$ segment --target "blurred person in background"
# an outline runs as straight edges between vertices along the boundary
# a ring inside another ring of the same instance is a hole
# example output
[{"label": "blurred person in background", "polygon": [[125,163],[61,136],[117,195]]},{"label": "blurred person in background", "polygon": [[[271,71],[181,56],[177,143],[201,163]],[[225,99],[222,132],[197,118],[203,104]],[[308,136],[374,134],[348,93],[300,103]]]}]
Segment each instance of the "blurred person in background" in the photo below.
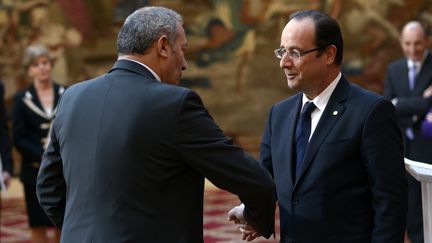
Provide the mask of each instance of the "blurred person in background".
[{"label": "blurred person in background", "polygon": [[[422,135],[421,128],[421,123],[432,103],[432,95],[431,91],[432,79],[432,54],[427,50],[428,42],[428,38],[426,29],[419,21],[410,21],[403,27],[400,38],[400,44],[405,57],[397,60],[389,64],[387,71],[385,82],[384,95],[387,99],[391,100],[396,109],[398,117],[399,125],[404,135],[404,141],[405,149],[404,156],[409,159],[421,162],[432,164],[432,154],[430,150],[432,147],[432,139]],[[408,189],[407,233],[412,243],[424,243],[423,227],[422,204],[421,188],[420,183],[407,172]]]},{"label": "blurred person in background", "polygon": [[[16,94],[14,98],[13,117],[13,141],[15,146],[22,157],[22,163],[20,177],[24,187],[25,199],[31,233],[32,243],[43,243],[48,242],[47,229],[54,226],[37,201],[36,192],[36,180],[43,153],[47,145],[48,135],[52,120],[56,113],[58,100],[64,91],[64,87],[53,82],[52,77],[53,60],[49,52],[45,46],[40,44],[36,44],[26,47],[22,62],[22,68],[28,79],[31,83],[28,88]],[[55,242],[59,242],[60,232],[55,228]]]}]

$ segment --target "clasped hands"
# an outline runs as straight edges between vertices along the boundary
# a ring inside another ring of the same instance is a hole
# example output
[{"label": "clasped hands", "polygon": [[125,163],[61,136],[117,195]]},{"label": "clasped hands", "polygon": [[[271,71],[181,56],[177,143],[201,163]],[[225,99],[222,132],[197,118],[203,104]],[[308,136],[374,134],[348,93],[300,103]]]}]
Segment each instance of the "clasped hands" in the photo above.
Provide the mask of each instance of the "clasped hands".
[{"label": "clasped hands", "polygon": [[234,222],[239,229],[242,234],[242,240],[251,241],[255,239],[256,238],[260,237],[260,234],[253,229],[246,221],[244,217],[244,204],[235,207],[231,209],[228,213],[228,220],[230,221],[234,221]]}]

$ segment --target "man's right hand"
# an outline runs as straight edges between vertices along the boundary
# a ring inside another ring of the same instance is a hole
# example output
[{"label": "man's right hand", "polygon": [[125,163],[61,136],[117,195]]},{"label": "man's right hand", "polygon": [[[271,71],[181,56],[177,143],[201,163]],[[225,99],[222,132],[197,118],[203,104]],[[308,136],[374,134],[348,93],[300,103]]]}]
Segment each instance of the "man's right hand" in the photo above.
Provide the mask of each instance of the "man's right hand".
[{"label": "man's right hand", "polygon": [[244,217],[244,204],[235,207],[230,210],[228,214],[228,220],[230,221],[234,221],[234,222],[239,229],[242,234],[242,240],[251,241],[260,236],[246,221]]}]

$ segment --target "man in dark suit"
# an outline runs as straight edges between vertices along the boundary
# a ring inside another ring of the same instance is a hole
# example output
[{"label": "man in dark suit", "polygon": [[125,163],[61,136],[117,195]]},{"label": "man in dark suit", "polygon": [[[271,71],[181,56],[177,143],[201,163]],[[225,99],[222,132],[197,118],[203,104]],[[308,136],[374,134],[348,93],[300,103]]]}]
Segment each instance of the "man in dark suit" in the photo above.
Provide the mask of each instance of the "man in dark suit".
[{"label": "man in dark suit", "polygon": [[246,207],[244,215],[261,234],[268,237],[274,232],[274,185],[270,175],[260,164],[225,137],[203,105],[198,95],[190,89],[176,86],[187,65],[184,55],[187,43],[181,16],[172,10],[161,7],[145,7],[134,12],[126,20],[119,33],[117,42],[118,60],[107,74],[72,86],[65,92],[60,102],[57,114],[52,126],[50,143],[44,155],[37,182],[37,192],[40,203],[50,218],[61,230],[61,242],[167,242],[182,242],[186,243],[203,242],[203,194],[205,177],[219,187],[238,195]]},{"label": "man in dark suit", "polygon": [[[432,54],[427,50],[428,38],[424,27],[417,21],[407,22],[401,33],[400,41],[401,47],[404,53],[405,57],[391,63],[388,67],[385,82],[384,96],[392,101],[396,108],[397,113],[400,126],[404,134],[405,153],[405,157],[413,160],[432,164],[432,154],[430,150],[432,147],[432,139],[424,137],[421,132],[421,122],[432,103],[432,96],[427,92],[428,87],[432,87]],[[423,234],[421,187],[419,182],[408,173],[408,193],[409,197],[407,221],[407,233],[412,243],[424,243]]]},{"label": "man in dark suit", "polygon": [[[280,213],[281,242],[299,242],[303,243],[330,242],[371,243],[382,242],[403,243],[407,200],[402,138],[397,122],[396,113],[392,104],[383,97],[348,82],[340,71],[343,55],[343,41],[340,27],[334,19],[318,11],[307,10],[294,13],[282,32],[280,49],[275,50],[276,56],[281,59],[279,64],[286,74],[288,87],[301,92],[274,105],[271,109],[262,140],[260,160],[272,174],[275,182]],[[253,227],[239,223],[248,241],[259,234],[253,233]],[[239,210],[235,207],[228,215],[234,219]]]}]

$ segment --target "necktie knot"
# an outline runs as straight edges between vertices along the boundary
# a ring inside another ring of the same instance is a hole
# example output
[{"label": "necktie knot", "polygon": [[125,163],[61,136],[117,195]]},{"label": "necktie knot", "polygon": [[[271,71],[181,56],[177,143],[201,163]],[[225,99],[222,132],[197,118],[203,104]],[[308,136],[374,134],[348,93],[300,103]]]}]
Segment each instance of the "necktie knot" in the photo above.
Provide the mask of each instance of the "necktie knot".
[{"label": "necktie knot", "polygon": [[301,113],[303,114],[301,115],[310,115],[316,107],[314,103],[309,101],[304,105],[304,106]]}]

